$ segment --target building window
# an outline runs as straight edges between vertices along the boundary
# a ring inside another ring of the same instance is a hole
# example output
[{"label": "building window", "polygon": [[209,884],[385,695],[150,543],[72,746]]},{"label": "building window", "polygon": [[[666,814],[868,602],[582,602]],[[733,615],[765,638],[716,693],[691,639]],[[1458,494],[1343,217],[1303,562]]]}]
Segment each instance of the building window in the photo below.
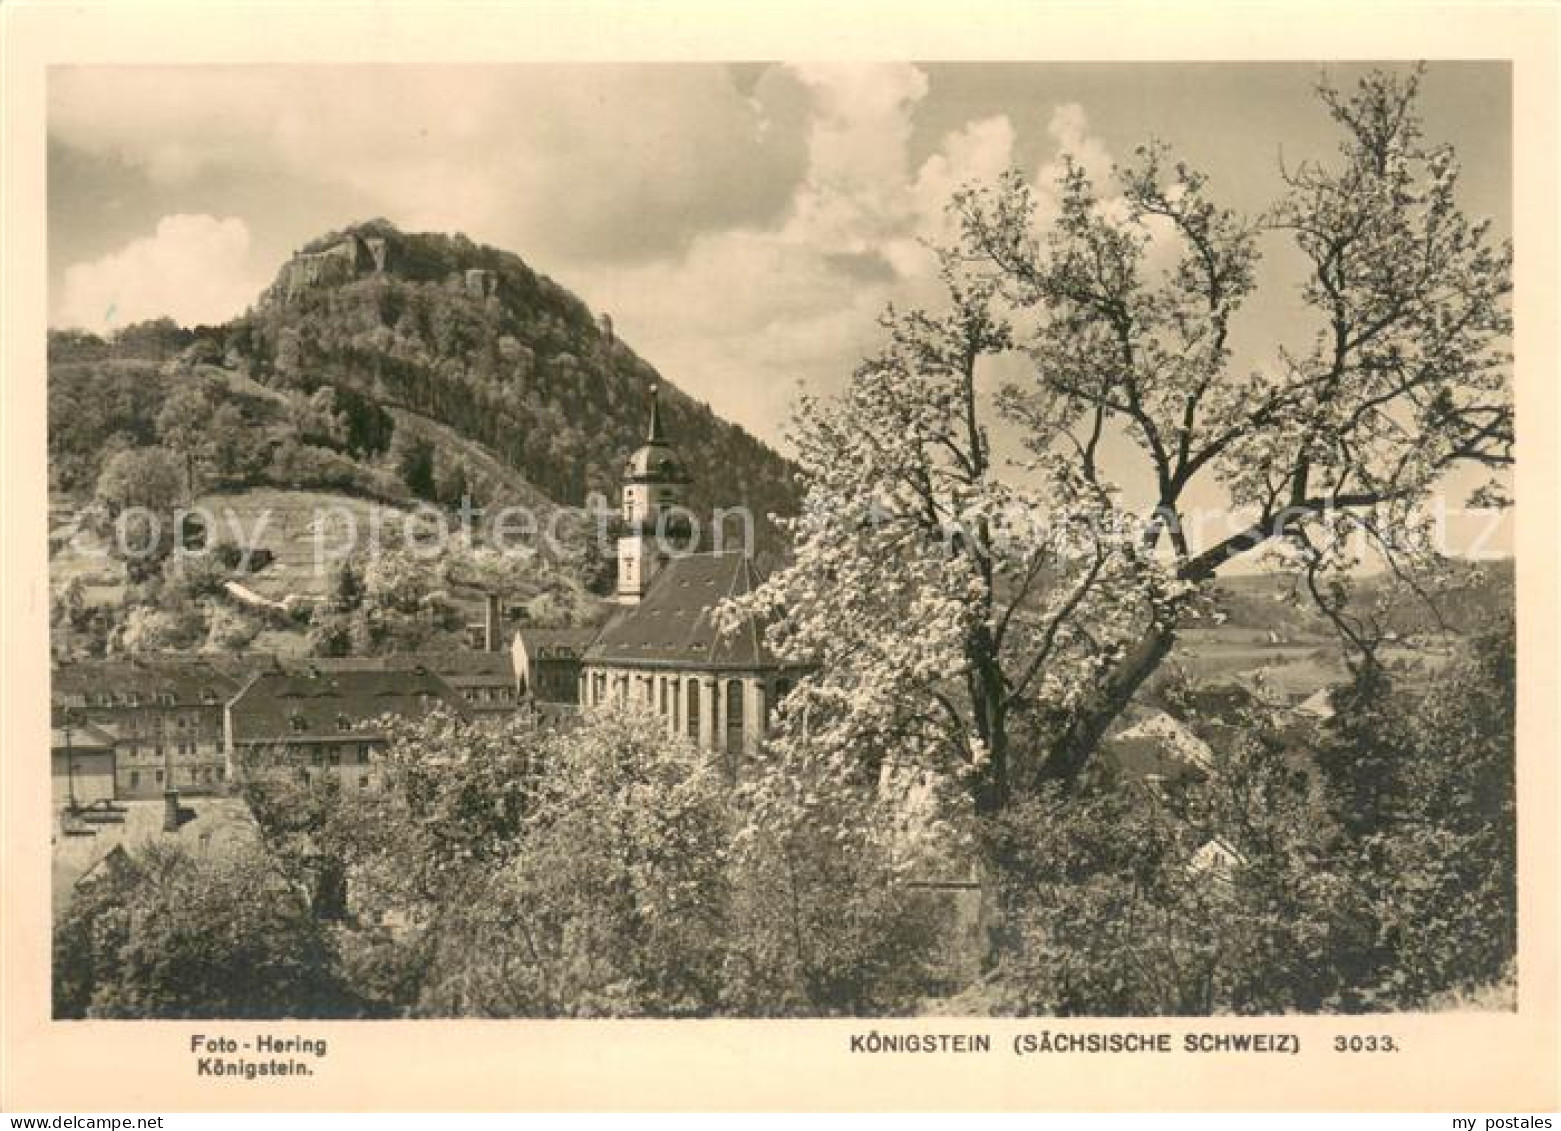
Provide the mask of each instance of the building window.
[{"label": "building window", "polygon": [[335,745],[331,745],[326,748],[326,755],[328,763],[333,766],[338,766],[341,762],[341,752],[339,747]]},{"label": "building window", "polygon": [[743,686],[741,680],[729,680],[726,685],[725,712],[726,750],[731,754],[741,753],[743,742]]},{"label": "building window", "polygon": [[342,732],[350,731],[352,726],[351,720],[344,714],[339,714],[336,719],[337,729]]},{"label": "building window", "polygon": [[304,718],[301,714],[295,713],[289,717],[289,726],[293,733],[304,733],[306,723]]},{"label": "building window", "polygon": [[164,781],[164,771],[160,769],[155,771],[155,781],[157,785],[162,785]]},{"label": "building window", "polygon": [[660,685],[659,706],[659,713],[663,718],[668,714],[669,706],[669,684],[666,677],[661,677],[659,681]]},{"label": "building window", "polygon": [[368,790],[370,787],[370,776],[365,773],[358,776],[358,788],[361,790]]},{"label": "building window", "polygon": [[701,682],[697,679],[688,679],[687,684],[687,733],[690,739],[698,740],[700,728],[700,715],[701,707],[700,700]]},{"label": "building window", "polygon": [[131,770],[129,776],[129,787],[133,789],[140,787],[140,772],[136,770]]}]

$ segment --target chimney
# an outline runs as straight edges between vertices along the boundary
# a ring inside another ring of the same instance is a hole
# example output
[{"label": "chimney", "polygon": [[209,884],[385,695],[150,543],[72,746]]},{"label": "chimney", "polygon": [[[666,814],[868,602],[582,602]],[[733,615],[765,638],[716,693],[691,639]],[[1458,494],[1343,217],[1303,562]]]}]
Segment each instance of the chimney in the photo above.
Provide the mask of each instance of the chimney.
[{"label": "chimney", "polygon": [[498,652],[502,649],[500,607],[498,594],[489,592],[485,598],[484,631],[483,647],[485,651],[491,653]]}]

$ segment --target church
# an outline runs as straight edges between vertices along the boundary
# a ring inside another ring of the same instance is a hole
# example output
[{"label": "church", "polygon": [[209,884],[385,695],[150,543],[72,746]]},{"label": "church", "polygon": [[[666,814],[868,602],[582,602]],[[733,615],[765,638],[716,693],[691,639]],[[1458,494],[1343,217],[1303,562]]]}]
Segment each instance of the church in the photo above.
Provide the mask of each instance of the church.
[{"label": "church", "polygon": [[654,387],[646,441],[630,456],[625,469],[622,502],[623,533],[617,544],[617,610],[583,652],[579,700],[586,709],[614,700],[642,702],[661,717],[669,733],[684,734],[699,747],[719,755],[730,778],[737,778],[744,756],[755,750],[766,732],[774,705],[788,693],[804,669],[779,662],[765,646],[761,626],[750,621],[733,633],[718,633],[713,616],[721,601],[745,595],[761,582],[747,549],[727,552],[668,552],[668,544],[687,531],[678,529],[677,514],[683,508],[689,477],[663,427]]}]

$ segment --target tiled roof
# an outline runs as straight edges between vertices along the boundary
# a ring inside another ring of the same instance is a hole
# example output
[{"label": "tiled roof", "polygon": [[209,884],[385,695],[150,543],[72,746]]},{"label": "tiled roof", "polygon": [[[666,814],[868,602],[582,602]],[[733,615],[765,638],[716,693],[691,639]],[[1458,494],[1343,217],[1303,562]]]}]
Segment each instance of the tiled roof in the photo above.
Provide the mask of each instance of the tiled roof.
[{"label": "tiled roof", "polygon": [[357,667],[309,672],[270,671],[257,674],[230,704],[233,741],[237,744],[280,741],[337,740],[378,736],[375,721],[386,714],[418,718],[441,705],[461,717],[469,714],[459,695],[437,673],[424,669],[390,669]]},{"label": "tiled roof", "polygon": [[1129,709],[1119,726],[1103,741],[1100,754],[1102,762],[1120,776],[1134,780],[1154,778],[1171,779],[1208,772],[1215,760],[1210,747],[1184,724],[1162,711],[1134,707]]},{"label": "tiled roof", "polygon": [[548,628],[524,626],[515,630],[526,652],[532,659],[555,658],[579,658],[598,636],[598,627]]},{"label": "tiled roof", "polygon": [[61,661],[51,671],[51,697],[60,705],[101,705],[99,697],[110,696],[114,706],[145,705],[156,704],[162,696],[171,696],[175,706],[221,705],[237,691],[239,684],[228,674],[203,659],[185,657],[154,656],[121,659]]},{"label": "tiled roof", "polygon": [[300,661],[323,672],[349,670],[399,671],[425,669],[438,675],[454,687],[477,686],[513,686],[516,681],[513,656],[506,650],[492,652],[473,650],[404,653],[373,657],[359,657]]},{"label": "tiled roof", "polygon": [[75,886],[117,852],[135,855],[154,842],[182,845],[197,855],[212,856],[262,844],[258,826],[246,803],[237,798],[185,798],[180,801],[182,824],[177,832],[164,831],[165,802],[161,800],[122,800],[116,803],[123,813],[123,821],[90,824],[91,835],[69,836],[60,828],[70,820],[63,816],[57,817],[51,854],[51,888],[56,910],[66,905],[74,893]]},{"label": "tiled roof", "polygon": [[67,727],[57,726],[51,727],[51,745],[54,750],[63,751],[68,747],[73,750],[87,751],[92,750],[111,750],[115,745],[117,735],[111,728],[89,723],[81,723]]},{"label": "tiled roof", "polygon": [[660,570],[642,601],[611,618],[585,653],[586,663],[638,665],[709,669],[753,669],[777,666],[764,646],[760,627],[751,619],[730,635],[717,633],[712,614],[722,600],[751,592],[761,582],[749,558],[741,553],[701,553],[674,557]]},{"label": "tiled roof", "polygon": [[277,671],[305,674],[309,672],[415,670],[421,668],[437,673],[453,686],[513,686],[515,682],[513,658],[507,649],[495,652],[468,649],[464,650],[413,652],[367,657],[304,657],[280,656],[268,653],[251,653],[237,657],[225,657],[214,661],[230,672],[241,673],[243,681],[258,673]]}]

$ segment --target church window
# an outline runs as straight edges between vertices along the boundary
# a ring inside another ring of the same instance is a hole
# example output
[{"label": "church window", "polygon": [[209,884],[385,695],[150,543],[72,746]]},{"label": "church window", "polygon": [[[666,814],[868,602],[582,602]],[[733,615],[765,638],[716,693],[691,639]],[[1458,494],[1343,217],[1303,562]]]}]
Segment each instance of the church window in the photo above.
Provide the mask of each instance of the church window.
[{"label": "church window", "polygon": [[733,754],[741,752],[743,741],[743,686],[741,680],[729,680],[726,685],[726,750]]}]

